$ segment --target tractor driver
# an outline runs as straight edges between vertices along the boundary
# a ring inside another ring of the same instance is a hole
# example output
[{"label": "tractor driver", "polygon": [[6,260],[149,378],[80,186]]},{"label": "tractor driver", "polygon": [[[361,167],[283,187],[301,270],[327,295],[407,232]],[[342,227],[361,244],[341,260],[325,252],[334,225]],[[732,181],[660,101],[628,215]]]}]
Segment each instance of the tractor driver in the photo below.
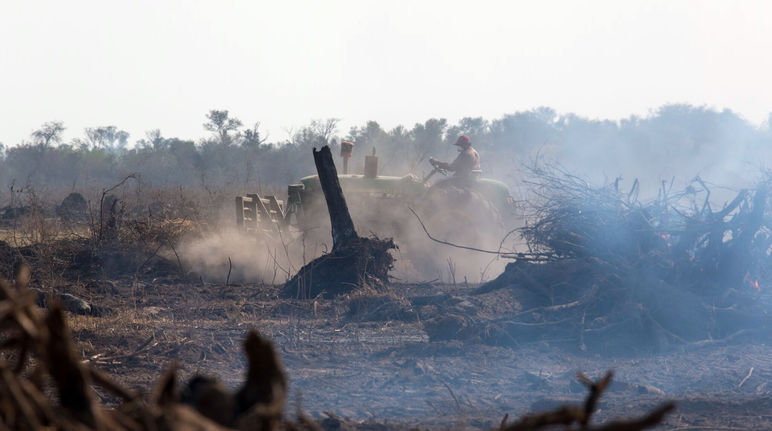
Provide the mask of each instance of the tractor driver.
[{"label": "tractor driver", "polygon": [[441,162],[431,158],[430,163],[437,168],[454,172],[454,177],[461,179],[471,179],[475,174],[479,174],[480,170],[480,157],[477,151],[471,145],[470,138],[466,135],[460,135],[453,145],[459,146],[459,154],[452,163]]}]

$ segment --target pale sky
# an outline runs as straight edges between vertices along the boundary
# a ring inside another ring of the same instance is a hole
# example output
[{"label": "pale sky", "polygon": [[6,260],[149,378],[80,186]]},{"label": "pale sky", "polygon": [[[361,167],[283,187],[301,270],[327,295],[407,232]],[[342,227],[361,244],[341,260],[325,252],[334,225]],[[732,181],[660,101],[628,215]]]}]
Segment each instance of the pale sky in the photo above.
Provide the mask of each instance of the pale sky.
[{"label": "pale sky", "polygon": [[373,1],[0,1],[0,142],[14,146],[46,121],[64,121],[67,140],[82,135],[85,127],[115,125],[131,133],[131,143],[143,137],[146,130],[160,128],[164,136],[195,139],[207,135],[201,126],[209,109],[227,109],[246,124],[260,122],[272,141],[286,138],[288,129],[309,123],[313,119],[340,118],[342,132],[373,119],[388,128],[441,116],[453,122],[466,115],[493,118],[542,105],[592,118],[616,119],[648,112],[666,103],[685,103],[732,109],[757,125],[765,121],[772,110],[772,1],[451,1],[447,0]]}]

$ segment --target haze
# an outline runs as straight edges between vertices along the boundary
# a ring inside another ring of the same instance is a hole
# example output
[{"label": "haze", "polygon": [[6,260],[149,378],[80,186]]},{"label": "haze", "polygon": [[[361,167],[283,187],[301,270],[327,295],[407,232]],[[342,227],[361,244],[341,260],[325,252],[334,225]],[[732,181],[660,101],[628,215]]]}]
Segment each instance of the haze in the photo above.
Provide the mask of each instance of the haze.
[{"label": "haze", "polygon": [[588,117],[616,119],[644,114],[666,103],[686,103],[733,110],[758,126],[768,121],[772,96],[772,27],[766,25],[772,15],[772,3],[715,1],[477,2],[466,1],[204,2],[107,2],[7,1],[0,4],[0,142],[16,146],[45,121],[64,121],[67,140],[83,134],[83,128],[112,124],[130,132],[132,143],[151,128],[160,128],[166,137],[200,138],[206,111],[225,108],[248,124],[259,121],[272,142],[286,138],[287,131],[319,118],[339,118],[342,131],[374,118],[387,128],[440,116],[453,121],[465,116],[494,117],[543,105]]}]

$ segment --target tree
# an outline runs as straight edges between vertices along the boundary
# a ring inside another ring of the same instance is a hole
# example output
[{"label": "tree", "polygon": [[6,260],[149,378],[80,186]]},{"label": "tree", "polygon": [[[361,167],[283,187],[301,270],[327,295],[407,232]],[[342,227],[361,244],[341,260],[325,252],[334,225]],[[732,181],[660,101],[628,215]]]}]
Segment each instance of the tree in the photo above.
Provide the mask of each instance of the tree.
[{"label": "tree", "polygon": [[44,123],[40,128],[32,132],[31,135],[34,144],[42,148],[47,148],[55,144],[60,144],[62,141],[62,134],[65,129],[62,122],[56,121]]},{"label": "tree", "polygon": [[310,125],[304,127],[292,134],[291,143],[296,146],[306,148],[327,145],[337,130],[338,119],[331,118],[324,121],[318,120],[313,120]]},{"label": "tree", "polygon": [[379,144],[387,138],[389,138],[387,134],[376,121],[368,121],[365,126],[360,128],[352,127],[349,132],[347,139],[355,143],[361,147],[368,148]]},{"label": "tree", "polygon": [[267,138],[262,138],[259,129],[260,123],[257,121],[251,129],[245,129],[241,134],[241,143],[244,147],[251,148],[258,148],[266,142]]},{"label": "tree", "polygon": [[202,125],[205,129],[214,133],[221,144],[228,145],[232,142],[231,131],[237,131],[243,124],[238,118],[229,118],[229,110],[210,110],[206,117],[210,120]]},{"label": "tree", "polygon": [[313,121],[311,125],[315,130],[318,135],[324,137],[325,141],[329,141],[337,131],[337,125],[340,120],[335,118],[331,118],[324,121]]},{"label": "tree", "polygon": [[158,150],[162,150],[167,148],[169,143],[169,139],[164,138],[161,133],[159,129],[154,129],[145,132],[146,138],[137,141],[138,146],[145,149]]},{"label": "tree", "polygon": [[556,112],[550,108],[541,107],[528,111],[522,111],[505,115],[499,119],[493,121],[490,125],[490,145],[493,150],[511,154],[517,153],[521,157],[527,157],[546,143],[552,142],[561,132],[556,128],[558,116]]},{"label": "tree", "polygon": [[437,119],[433,118],[428,120],[423,124],[417,123],[411,131],[413,138],[413,151],[414,157],[411,163],[418,164],[425,158],[431,155],[436,155],[442,153],[447,153],[447,147],[443,145],[444,136],[447,125],[446,119]]},{"label": "tree", "polygon": [[122,130],[118,130],[116,126],[104,126],[106,127],[86,128],[85,131],[88,142],[92,148],[100,148],[112,151],[121,150],[125,148],[128,142],[129,134],[128,132]]}]

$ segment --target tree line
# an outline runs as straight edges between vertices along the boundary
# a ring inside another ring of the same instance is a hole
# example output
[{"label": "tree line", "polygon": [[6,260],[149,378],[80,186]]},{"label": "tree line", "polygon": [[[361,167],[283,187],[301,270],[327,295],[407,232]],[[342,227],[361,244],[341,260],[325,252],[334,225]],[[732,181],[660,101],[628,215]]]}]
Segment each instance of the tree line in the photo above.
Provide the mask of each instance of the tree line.
[{"label": "tree line", "polygon": [[510,114],[491,120],[480,117],[466,117],[453,124],[442,118],[432,118],[409,127],[399,126],[387,130],[374,120],[341,133],[337,119],[317,120],[295,131],[285,140],[270,142],[261,134],[259,122],[247,127],[226,110],[210,110],[201,129],[210,135],[195,140],[164,136],[158,128],[150,131],[130,145],[130,134],[113,125],[85,129],[83,135],[68,142],[63,141],[64,123],[56,121],[44,123],[23,142],[11,147],[0,146],[0,182],[6,189],[10,185],[74,189],[104,187],[131,173],[138,173],[144,184],[156,187],[182,186],[231,187],[246,191],[267,187],[281,187],[313,172],[312,147],[331,144],[334,152],[342,139],[355,142],[355,155],[350,164],[355,172],[362,169],[364,155],[376,150],[382,173],[396,175],[425,173],[430,167],[424,162],[430,157],[451,160],[455,153],[452,144],[459,134],[467,134],[480,153],[485,174],[514,186],[523,178],[523,167],[540,159],[561,165],[566,170],[600,180],[621,176],[655,179],[699,175],[721,181],[728,175],[762,169],[772,153],[772,135],[769,125],[755,126],[731,110],[718,111],[707,107],[680,104],[663,106],[646,116],[634,116],[618,121],[592,119],[573,114],[562,114],[545,107]]}]

